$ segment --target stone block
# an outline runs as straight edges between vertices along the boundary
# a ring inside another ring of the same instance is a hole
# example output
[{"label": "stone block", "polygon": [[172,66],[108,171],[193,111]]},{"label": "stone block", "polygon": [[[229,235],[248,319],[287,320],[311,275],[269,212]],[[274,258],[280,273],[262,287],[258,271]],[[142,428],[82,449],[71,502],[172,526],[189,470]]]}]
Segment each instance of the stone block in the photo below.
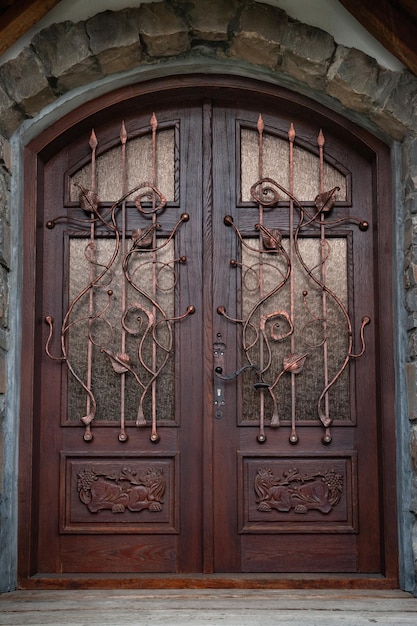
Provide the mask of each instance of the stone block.
[{"label": "stone block", "polygon": [[6,268],[0,265],[0,328],[7,329],[9,322],[9,305],[8,282],[8,272]]},{"label": "stone block", "polygon": [[413,215],[417,213],[417,193],[413,193],[409,194],[405,201],[404,207],[407,214],[408,213],[413,214]]},{"label": "stone block", "polygon": [[45,68],[46,76],[54,81],[58,92],[63,93],[79,86],[89,83],[102,77],[103,73],[96,59],[89,48],[89,41],[86,31],[84,22],[75,24],[67,21],[58,24],[54,24],[38,33],[32,40],[32,45],[35,49]]},{"label": "stone block", "polygon": [[273,70],[281,63],[281,43],[284,38],[284,32],[288,25],[288,18],[285,12],[275,7],[258,3],[252,3],[245,6],[240,16],[239,22],[231,43],[230,52],[231,56],[256,64],[265,65]]},{"label": "stone block", "polygon": [[[417,420],[417,366],[416,362],[408,362],[406,365],[406,381],[407,387],[408,409],[408,416],[411,421]],[[413,445],[413,450],[415,454],[416,472],[417,470],[417,427],[413,430],[415,438]]]},{"label": "stone block", "polygon": [[402,72],[391,72],[387,70],[381,70],[379,74],[377,84],[375,90],[375,108],[369,112],[369,118],[395,139],[402,142],[409,134],[410,129],[414,128],[417,111],[417,79],[412,74],[405,70]]},{"label": "stone block", "polygon": [[[6,349],[8,344],[8,340],[7,335],[9,327],[8,295],[7,291],[8,287],[3,276],[0,279],[0,331],[1,335],[0,340],[0,347]],[[0,274],[5,275],[7,280],[6,270],[0,265]]]},{"label": "stone block", "polygon": [[[417,244],[417,217],[415,214],[409,213],[404,220],[404,249],[406,250],[411,249],[412,245],[414,248]],[[416,259],[415,255],[413,258]]]},{"label": "stone block", "polygon": [[410,358],[415,359],[417,358],[417,333],[414,329],[414,331],[412,331],[409,337],[408,346],[408,354]]},{"label": "stone block", "polygon": [[8,268],[10,267],[11,249],[11,238],[9,222],[9,208],[10,186],[10,174],[4,169],[0,168],[0,264]]},{"label": "stone block", "polygon": [[24,120],[25,118],[24,114],[16,107],[16,103],[9,97],[2,87],[0,82],[0,134],[7,139],[11,137],[11,136]]},{"label": "stone block", "polygon": [[410,444],[409,444],[411,463],[412,461],[412,467],[414,472],[417,473],[417,425],[413,425],[410,431]]},{"label": "stone block", "polygon": [[393,118],[406,127],[409,128],[413,127],[416,112],[415,110],[417,103],[417,78],[407,70],[400,72],[392,73],[394,81],[391,85],[385,101],[380,103],[383,105],[385,115],[391,114]]},{"label": "stone block", "polygon": [[414,262],[410,262],[407,266],[405,270],[405,288],[408,289],[411,287],[415,287],[417,284],[417,266]]},{"label": "stone block", "polygon": [[[2,218],[0,218],[0,263],[4,268],[10,269],[11,257],[11,237],[9,224]],[[0,204],[1,202],[1,196],[0,198]]]},{"label": "stone block", "polygon": [[413,176],[417,176],[417,137],[412,137],[403,142],[402,151],[402,164],[403,172],[407,174],[408,173]]},{"label": "stone block", "polygon": [[417,311],[417,288],[415,287],[411,287],[406,293],[406,302],[407,310],[411,312],[412,311]]},{"label": "stone block", "polygon": [[353,48],[347,48],[343,46],[338,46],[332,62],[327,73],[328,83],[327,92],[332,96],[336,98],[345,106],[355,111],[362,112],[368,112],[374,101],[375,97],[375,85],[377,80],[379,69],[376,60],[368,56],[362,52]]},{"label": "stone block", "polygon": [[9,351],[9,336],[8,329],[5,329],[0,327],[0,348],[7,352]]},{"label": "stone block", "polygon": [[[417,515],[417,478],[414,474],[411,481],[410,500],[410,511],[416,515]],[[417,542],[415,546],[417,549]],[[417,553],[416,551],[416,555],[417,557]],[[417,531],[417,526],[416,529]]]},{"label": "stone block", "polygon": [[9,142],[5,138],[0,136],[0,166],[6,169],[10,174],[12,170],[12,160],[11,147]]},{"label": "stone block", "polygon": [[409,314],[407,318],[407,330],[410,331],[411,331],[417,328],[417,312],[413,312]]},{"label": "stone block", "polygon": [[413,224],[414,224],[413,220],[411,216],[408,216],[404,221],[404,247],[406,250],[410,248],[413,242],[413,233],[414,229]]},{"label": "stone block", "polygon": [[282,43],[283,49],[282,64],[281,68],[285,73],[298,80],[305,82],[310,86],[316,89],[323,88],[323,82],[334,54],[336,46],[333,38],[328,34],[320,29],[298,22],[294,22],[290,21],[287,28],[284,32]]},{"label": "stone block", "polygon": [[139,13],[139,29],[142,40],[146,47],[148,55],[152,57],[162,57],[179,55],[189,50],[190,46],[190,39],[188,27],[183,19],[175,13],[171,6],[164,2],[141,5]]},{"label": "stone block", "polygon": [[138,65],[141,59],[141,47],[139,37],[137,11],[131,10],[125,10],[118,12],[107,11],[96,15],[86,22],[86,29],[90,42],[90,47],[97,59],[104,74],[110,74],[130,69]]},{"label": "stone block", "polygon": [[4,351],[0,349],[0,394],[5,394],[6,390],[7,380],[6,376],[7,370],[6,355]]},{"label": "stone block", "polygon": [[417,172],[413,175],[411,172],[407,172],[403,178],[403,195],[405,199],[407,199],[415,195],[417,191]]},{"label": "stone block", "polygon": [[237,0],[210,0],[209,11],[206,3],[198,0],[191,0],[186,6],[186,8],[190,7],[187,16],[189,22],[195,39],[210,41],[228,41],[229,25],[235,13],[238,4]]},{"label": "stone block", "polygon": [[54,100],[55,96],[45,76],[44,69],[39,59],[30,47],[27,47],[15,58],[4,64],[0,69],[0,80],[2,85],[12,100],[19,103],[19,105],[29,117],[33,117],[38,113],[48,104]]}]

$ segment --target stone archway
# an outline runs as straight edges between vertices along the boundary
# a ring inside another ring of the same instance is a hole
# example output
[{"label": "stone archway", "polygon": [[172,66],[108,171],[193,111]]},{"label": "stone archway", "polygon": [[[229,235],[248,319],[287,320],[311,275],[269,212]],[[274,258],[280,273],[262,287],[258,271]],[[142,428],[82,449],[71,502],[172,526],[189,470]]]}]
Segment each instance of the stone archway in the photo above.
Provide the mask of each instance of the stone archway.
[{"label": "stone archway", "polygon": [[[260,77],[269,82],[284,85],[322,102],[361,124],[393,145],[394,167],[402,172],[396,171],[397,276],[401,271],[404,256],[408,322],[402,306],[402,292],[400,286],[397,295],[397,312],[400,331],[397,340],[399,465],[403,476],[400,480],[399,490],[403,515],[403,587],[413,588],[411,517],[407,512],[409,505],[409,444],[415,469],[417,465],[417,430],[413,425],[410,433],[408,419],[417,420],[416,384],[417,334],[415,294],[417,287],[414,248],[415,215],[417,204],[416,78],[408,72],[392,72],[378,66],[376,62],[359,51],[339,45],[326,33],[289,19],[283,11],[265,4],[232,1],[215,2],[208,22],[202,2],[194,1],[185,7],[161,2],[143,6],[138,9],[98,14],[86,22],[56,24],[39,33],[17,58],[0,67],[0,195],[2,199],[2,290],[6,302],[9,288],[12,303],[19,303],[15,293],[19,281],[14,277],[19,265],[18,240],[19,221],[16,213],[10,218],[10,206],[17,207],[19,195],[11,196],[11,186],[18,191],[18,161],[11,167],[9,139],[17,152],[19,144],[78,103],[105,91],[153,76],[194,72],[225,73]],[[8,386],[9,405],[4,424],[5,437],[9,443],[5,456],[4,483],[8,491],[14,491],[15,428],[16,408],[13,403],[17,391]],[[4,309],[2,355],[4,366],[12,373],[15,356],[6,356],[10,324],[6,305]],[[9,524],[8,550],[1,552],[7,560],[6,570],[11,572],[9,585],[13,586],[14,523]],[[2,517],[13,520],[17,511],[7,499]],[[11,320],[11,335],[19,327]],[[13,253],[9,253],[10,224]],[[18,340],[12,336],[12,347],[18,348]]]}]

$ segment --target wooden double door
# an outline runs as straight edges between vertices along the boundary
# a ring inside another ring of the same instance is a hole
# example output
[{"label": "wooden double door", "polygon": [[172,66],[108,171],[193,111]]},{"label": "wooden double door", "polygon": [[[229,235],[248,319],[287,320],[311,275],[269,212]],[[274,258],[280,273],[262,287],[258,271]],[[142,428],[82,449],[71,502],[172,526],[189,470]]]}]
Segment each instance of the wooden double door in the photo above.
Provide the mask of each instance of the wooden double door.
[{"label": "wooden double door", "polygon": [[37,160],[36,231],[33,386],[33,440],[21,435],[32,452],[21,462],[32,466],[30,511],[21,531],[23,546],[30,546],[30,557],[21,554],[22,570],[42,576],[107,575],[313,573],[386,576],[387,509],[394,505],[394,495],[385,493],[381,465],[384,445],[381,441],[380,299],[377,294],[379,225],[375,150],[341,132],[333,119],[282,99],[252,92],[250,98],[207,88],[203,99],[190,92],[156,100],[127,97],[106,109],[83,114],[71,133],[64,129],[30,147]]}]

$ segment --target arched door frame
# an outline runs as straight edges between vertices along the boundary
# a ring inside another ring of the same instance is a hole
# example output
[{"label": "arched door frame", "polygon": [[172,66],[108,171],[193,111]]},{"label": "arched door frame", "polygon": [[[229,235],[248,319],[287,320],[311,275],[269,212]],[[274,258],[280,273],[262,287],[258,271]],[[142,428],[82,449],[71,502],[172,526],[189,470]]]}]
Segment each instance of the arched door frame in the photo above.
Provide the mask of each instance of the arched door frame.
[{"label": "arched door frame", "polygon": [[[392,491],[395,484],[394,358],[391,261],[392,257],[392,233],[391,186],[388,174],[389,159],[388,151],[377,138],[341,116],[302,96],[273,85],[250,79],[226,76],[204,76],[192,75],[152,80],[110,92],[96,99],[83,104],[52,124],[27,144],[24,151],[25,179],[23,197],[25,206],[23,220],[23,285],[22,318],[24,355],[22,355],[21,372],[22,377],[20,439],[20,478],[25,477],[29,484],[36,485],[36,469],[32,463],[31,452],[33,444],[32,404],[37,374],[33,366],[33,354],[38,345],[34,327],[43,313],[34,309],[36,278],[33,270],[35,266],[36,232],[37,179],[43,162],[67,142],[75,127],[78,132],[90,129],[90,117],[94,115],[98,119],[111,109],[116,115],[120,102],[126,103],[140,97],[142,103],[148,103],[169,98],[191,97],[197,89],[220,89],[234,97],[239,93],[260,103],[262,99],[275,100],[288,109],[294,106],[305,109],[318,118],[326,118],[326,123],[337,129],[348,140],[367,153],[379,154],[379,158],[374,159],[378,184],[375,190],[379,212],[378,245],[383,254],[378,265],[377,292],[387,314],[380,321],[381,327],[379,347],[380,361],[384,366],[380,371],[381,469],[384,488],[382,496],[384,515],[386,515],[385,532],[385,545],[397,545],[397,523]],[[34,548],[33,539],[27,531],[28,523],[21,527],[19,539],[20,550],[19,565],[21,576],[30,577],[30,555]],[[370,582],[369,586],[394,586],[397,579],[398,566],[395,558],[386,563],[387,577],[384,582]],[[19,512],[26,520],[30,520],[29,508],[31,503],[22,492]],[[389,284],[389,298],[385,289]],[[364,585],[363,579],[359,584]]]}]

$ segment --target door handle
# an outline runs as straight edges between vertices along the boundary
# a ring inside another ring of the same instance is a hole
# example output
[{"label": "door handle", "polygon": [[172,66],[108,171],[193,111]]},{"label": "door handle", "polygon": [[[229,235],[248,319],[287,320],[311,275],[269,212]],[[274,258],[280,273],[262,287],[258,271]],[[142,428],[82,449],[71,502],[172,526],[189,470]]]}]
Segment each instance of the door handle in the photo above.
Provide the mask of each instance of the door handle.
[{"label": "door handle", "polygon": [[224,380],[217,375],[222,375],[224,364],[224,356],[226,347],[224,343],[220,341],[216,341],[213,345],[214,368],[213,383],[213,391],[214,417],[220,420],[223,416],[223,409],[225,402]]}]

